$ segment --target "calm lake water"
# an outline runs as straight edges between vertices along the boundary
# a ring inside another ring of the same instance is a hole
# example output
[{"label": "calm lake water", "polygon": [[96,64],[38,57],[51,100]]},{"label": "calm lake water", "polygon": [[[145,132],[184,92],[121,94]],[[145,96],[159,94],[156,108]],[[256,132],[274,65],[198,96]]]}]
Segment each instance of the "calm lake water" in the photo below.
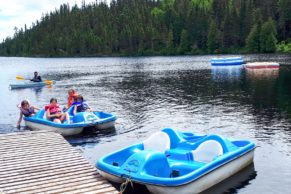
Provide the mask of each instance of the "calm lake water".
[{"label": "calm lake water", "polygon": [[[2,111],[0,119],[0,133],[6,133],[18,131],[15,127],[19,113],[16,105],[23,99],[29,99],[32,104],[41,107],[48,103],[51,97],[57,97],[60,103],[65,105],[68,89],[73,88],[83,95],[93,109],[114,113],[119,117],[115,129],[103,131],[91,131],[79,136],[66,138],[94,165],[99,157],[105,154],[128,145],[141,141],[154,132],[167,127],[200,133],[216,133],[229,137],[251,139],[257,144],[253,166],[212,190],[211,193],[260,193],[281,194],[290,193],[291,177],[291,65],[291,56],[283,55],[248,55],[243,57],[248,61],[277,61],[284,65],[279,70],[265,71],[249,71],[241,67],[212,68],[208,62],[213,56],[173,57],[106,58],[0,58],[0,99]],[[56,80],[57,84],[51,87],[10,90],[8,84],[16,82],[15,76],[31,77],[35,70],[39,71],[44,79]],[[145,191],[139,190],[134,193],[145,193]],[[23,126],[19,131],[28,130]]]}]

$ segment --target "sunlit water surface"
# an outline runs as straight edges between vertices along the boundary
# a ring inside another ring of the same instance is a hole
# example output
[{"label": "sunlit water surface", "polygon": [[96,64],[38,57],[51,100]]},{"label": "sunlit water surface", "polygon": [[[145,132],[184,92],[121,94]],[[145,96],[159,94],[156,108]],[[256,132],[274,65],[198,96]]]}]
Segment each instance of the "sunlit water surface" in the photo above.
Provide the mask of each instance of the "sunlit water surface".
[{"label": "sunlit water surface", "polygon": [[[120,148],[141,141],[154,132],[169,127],[176,129],[201,133],[216,133],[228,137],[250,139],[256,143],[254,165],[240,173],[235,177],[226,181],[219,187],[214,188],[210,193],[290,193],[291,177],[291,68],[291,56],[281,55],[249,55],[243,57],[248,61],[277,61],[284,65],[278,70],[246,70],[242,67],[210,67],[209,60],[214,56],[168,57],[109,58],[60,58],[56,59],[48,58],[0,58],[0,86],[1,90],[0,97],[1,106],[0,133],[6,133],[19,131],[15,126],[19,115],[16,105],[23,99],[29,99],[32,104],[41,107],[48,103],[51,97],[57,97],[60,104],[65,105],[68,89],[73,88],[83,95],[93,109],[117,114],[118,118],[115,129],[100,131],[93,130],[67,139],[74,146],[93,164],[103,155]],[[49,87],[9,90],[9,84],[19,82],[14,78],[18,75],[30,78],[35,70],[39,71],[43,78],[57,81],[56,85]],[[139,189],[136,193],[144,193],[145,191]],[[26,130],[23,126],[20,131]]]}]

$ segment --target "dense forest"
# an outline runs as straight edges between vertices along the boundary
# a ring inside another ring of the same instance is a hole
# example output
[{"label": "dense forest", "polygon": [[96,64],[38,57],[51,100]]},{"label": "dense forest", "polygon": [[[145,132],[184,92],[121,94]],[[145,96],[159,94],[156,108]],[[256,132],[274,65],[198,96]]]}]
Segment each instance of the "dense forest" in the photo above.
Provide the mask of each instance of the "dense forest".
[{"label": "dense forest", "polygon": [[100,1],[89,4],[83,3],[81,7],[62,4],[60,8],[45,14],[29,28],[25,27],[20,29],[15,28],[15,36],[6,38],[0,45],[0,55],[5,56],[107,56],[130,55],[169,55],[192,54],[233,53],[244,53],[291,52],[291,0],[113,0],[110,4]]}]

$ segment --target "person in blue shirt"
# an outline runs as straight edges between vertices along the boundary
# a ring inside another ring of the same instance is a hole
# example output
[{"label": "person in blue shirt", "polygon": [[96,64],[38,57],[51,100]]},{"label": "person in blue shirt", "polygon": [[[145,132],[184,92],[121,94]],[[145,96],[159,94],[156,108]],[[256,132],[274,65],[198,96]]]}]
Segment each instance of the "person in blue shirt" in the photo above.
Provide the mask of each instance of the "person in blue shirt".
[{"label": "person in blue shirt", "polygon": [[74,112],[73,110],[74,115],[79,112],[92,112],[92,110],[86,101],[84,100],[82,95],[78,95],[76,98],[76,102],[75,102],[71,105],[74,106]]}]

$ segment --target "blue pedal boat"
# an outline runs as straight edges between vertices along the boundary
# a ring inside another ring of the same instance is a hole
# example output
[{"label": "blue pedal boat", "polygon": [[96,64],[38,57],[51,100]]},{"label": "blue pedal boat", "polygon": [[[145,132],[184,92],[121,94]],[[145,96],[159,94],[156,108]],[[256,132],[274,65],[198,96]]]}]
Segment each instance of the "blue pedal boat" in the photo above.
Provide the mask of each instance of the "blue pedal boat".
[{"label": "blue pedal boat", "polygon": [[214,66],[229,66],[238,65],[242,65],[244,62],[242,57],[231,57],[227,58],[215,58],[211,59],[211,65]]},{"label": "blue pedal boat", "polygon": [[96,165],[98,170],[102,176],[113,182],[121,183],[129,180],[146,186],[150,192],[157,194],[168,194],[172,193],[187,194],[199,193],[222,181],[238,172],[253,162],[255,144],[248,140],[240,140],[228,139],[218,135],[199,135],[192,133],[183,133],[177,130],[167,128],[153,134],[147,139],[141,143],[130,146],[100,158]]},{"label": "blue pedal boat", "polygon": [[84,128],[89,127],[95,127],[98,129],[104,129],[112,127],[114,127],[115,123],[115,120],[118,118],[114,115],[109,113],[101,112],[80,112],[75,115],[73,115],[73,107],[71,107],[68,111],[68,112],[70,116],[70,124],[65,123],[67,122],[61,123],[56,123],[51,121],[46,118],[46,114],[44,109],[39,110],[37,114],[31,117],[24,117],[25,125],[32,129],[33,130],[44,130],[55,131],[63,135],[64,136],[74,135],[78,134],[82,132]]}]

